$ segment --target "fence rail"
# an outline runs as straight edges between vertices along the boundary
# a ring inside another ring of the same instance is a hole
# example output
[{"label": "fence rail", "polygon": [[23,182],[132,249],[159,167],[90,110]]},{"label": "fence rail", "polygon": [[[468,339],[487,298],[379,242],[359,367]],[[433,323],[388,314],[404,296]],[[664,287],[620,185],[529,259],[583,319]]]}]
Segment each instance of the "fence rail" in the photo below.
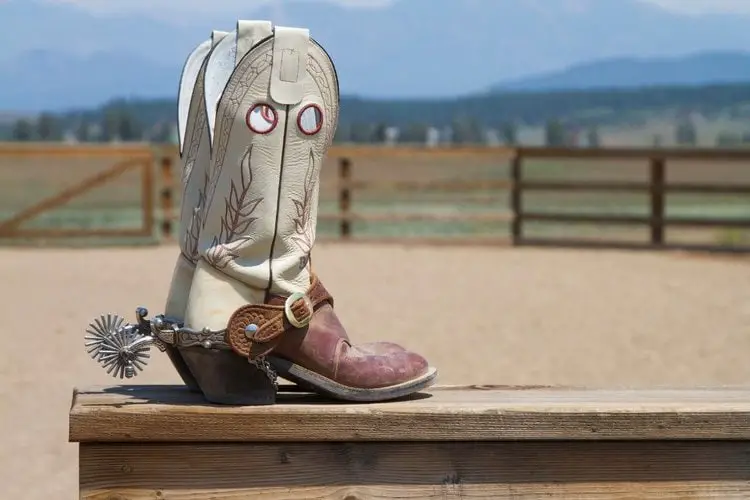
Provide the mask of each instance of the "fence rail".
[{"label": "fence rail", "polygon": [[[714,194],[750,194],[750,184],[730,185],[699,183],[667,183],[667,160],[717,161],[750,161],[750,150],[690,149],[576,149],[522,148],[517,150],[512,162],[511,174],[512,182],[512,211],[515,219],[512,228],[513,243],[517,245],[527,244],[623,247],[672,248],[665,240],[665,231],[669,226],[715,228],[720,227],[750,229],[750,216],[742,218],[710,217],[666,217],[666,198],[669,193]],[[560,214],[526,211],[523,206],[523,193],[535,190],[560,191],[625,191],[648,194],[651,213],[647,216],[572,214]],[[635,159],[648,161],[649,171],[649,181],[645,183],[580,181],[574,182],[524,182],[523,173],[524,160],[541,158],[568,159]],[[572,240],[565,241],[523,237],[524,222],[541,221],[572,224],[595,223],[614,225],[649,225],[650,237],[648,244],[638,244],[601,240],[587,242]],[[687,249],[750,251],[750,247],[727,248],[723,246],[699,244],[683,244],[678,246]]]},{"label": "fence rail", "polygon": [[[155,180],[153,165],[156,156],[155,151],[147,145],[100,145],[72,146],[61,144],[12,144],[0,144],[0,182],[2,186],[2,211],[5,215],[0,217],[0,236],[4,241],[106,239],[117,241],[127,239],[133,241],[152,240],[156,218],[153,191]],[[44,223],[44,216],[54,216],[61,211],[74,212],[73,218],[91,220],[95,212],[103,210],[116,211],[117,207],[110,196],[118,191],[121,199],[130,197],[137,201],[128,224],[57,224]],[[105,191],[88,202],[70,207],[98,190]]]},{"label": "fence rail", "polygon": [[[404,225],[413,229],[432,224],[451,226],[467,224],[491,231],[485,240],[497,244],[500,240],[513,245],[580,246],[623,248],[692,248],[702,250],[750,251],[750,244],[672,244],[667,237],[669,228],[718,229],[750,232],[750,149],[537,148],[455,147],[429,148],[366,146],[333,146],[327,159],[336,163],[334,176],[329,165],[321,188],[329,198],[320,213],[320,221],[339,239],[352,241],[367,238],[361,227]],[[4,236],[44,237],[54,235],[63,237],[144,235],[158,229],[163,239],[172,239],[178,222],[175,208],[179,202],[179,163],[176,148],[154,148],[149,145],[79,146],[27,144],[0,144],[0,160],[39,158],[43,164],[58,162],[74,166],[79,159],[116,162],[105,169],[0,221],[0,233]],[[20,227],[23,222],[62,205],[133,168],[141,168],[141,228],[130,229],[60,227],[54,230]],[[545,193],[560,196],[629,196],[647,199],[645,214],[642,209],[608,213],[597,206],[583,212],[527,206],[529,198]],[[528,229],[538,223],[570,228],[592,225],[609,230],[647,229],[647,239],[641,243],[601,237],[590,239],[530,235]],[[588,165],[611,161],[626,161],[630,164],[609,166],[599,172],[625,172],[647,167],[645,178],[608,179],[601,175],[572,178],[564,168],[565,175],[547,175],[551,169],[529,166],[529,162],[564,162],[573,160]],[[671,215],[667,204],[672,196],[714,196],[722,201],[732,197],[734,213]],[[703,179],[670,179],[670,175],[682,168],[673,162],[698,162]],[[705,173],[724,163],[735,164],[737,175],[716,179]],[[395,196],[405,197],[416,210],[389,202]],[[478,242],[480,237],[470,232],[462,241]],[[421,239],[455,241],[460,238],[453,236]],[[405,239],[403,234],[378,239]],[[483,165],[482,169],[470,169],[472,162]],[[377,210],[361,208],[367,204],[376,205]]]},{"label": "fence rail", "polygon": [[[750,162],[750,151],[719,149],[637,149],[631,148],[601,149],[521,148],[512,150],[471,148],[467,154],[495,154],[500,162],[507,157],[510,163],[508,179],[455,180],[443,181],[362,181],[353,178],[353,160],[363,154],[339,151],[339,214],[328,214],[327,219],[339,221],[339,235],[344,239],[353,238],[352,223],[359,221],[399,222],[406,220],[457,222],[463,221],[482,222],[510,222],[509,243],[514,245],[577,246],[624,248],[676,248],[706,250],[750,251],[750,246],[737,246],[694,244],[673,245],[666,242],[665,233],[668,227],[717,228],[750,229],[750,197],[746,202],[748,216],[741,218],[719,217],[666,217],[667,196],[671,193],[725,195],[750,195],[750,183],[732,184],[689,182],[667,182],[667,160],[680,160],[710,162]],[[460,214],[413,214],[399,213],[371,215],[359,214],[351,210],[357,191],[374,190],[394,192],[497,190],[510,192],[507,212]],[[523,202],[526,194],[532,192],[573,192],[630,193],[647,195],[649,199],[649,214],[644,216],[630,215],[609,215],[585,213],[557,213],[526,209]],[[565,160],[640,160],[648,162],[649,174],[647,181],[549,180],[529,180],[524,178],[525,161],[540,159]],[[611,226],[648,226],[650,235],[646,243],[637,243],[597,239],[592,240],[528,237],[524,236],[524,226],[530,222],[550,222],[560,224],[601,224]],[[426,150],[423,154],[455,154],[460,148]],[[750,173],[750,163],[744,166]]]}]

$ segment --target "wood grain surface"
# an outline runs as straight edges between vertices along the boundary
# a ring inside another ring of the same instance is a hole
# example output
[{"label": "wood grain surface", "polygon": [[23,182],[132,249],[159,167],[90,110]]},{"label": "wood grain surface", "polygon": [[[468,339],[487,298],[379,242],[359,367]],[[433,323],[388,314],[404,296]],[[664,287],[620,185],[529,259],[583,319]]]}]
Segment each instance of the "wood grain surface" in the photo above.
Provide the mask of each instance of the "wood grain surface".
[{"label": "wood grain surface", "polygon": [[738,441],[605,441],[549,442],[528,441],[524,442],[364,443],[307,443],[137,444],[133,443],[81,444],[80,498],[118,500],[172,499],[177,500],[252,498],[298,500],[333,499],[348,500],[396,498],[409,499],[483,498],[488,499],[550,498],[587,499],[681,499],[712,498],[725,500],[750,498],[750,443]]},{"label": "wood grain surface", "polygon": [[750,389],[684,389],[616,390],[539,387],[514,388],[486,386],[438,387],[403,401],[372,404],[343,404],[302,393],[280,394],[277,405],[249,407],[211,405],[179,386],[114,386],[79,390],[75,392],[70,415],[70,440],[75,442],[128,441],[214,442],[323,441],[470,441],[563,439],[567,440],[732,439],[750,439]]}]

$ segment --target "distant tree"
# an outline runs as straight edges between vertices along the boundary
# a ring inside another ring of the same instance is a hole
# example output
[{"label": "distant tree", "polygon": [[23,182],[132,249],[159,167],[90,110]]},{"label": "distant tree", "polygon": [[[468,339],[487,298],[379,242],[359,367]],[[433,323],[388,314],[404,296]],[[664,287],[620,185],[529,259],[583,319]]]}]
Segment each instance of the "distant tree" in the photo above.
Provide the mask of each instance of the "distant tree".
[{"label": "distant tree", "polygon": [[588,147],[594,148],[598,148],[601,144],[599,132],[597,127],[594,125],[588,128],[587,135],[587,143]]},{"label": "distant tree", "polygon": [[117,125],[117,132],[121,140],[126,141],[137,141],[142,139],[143,132],[138,122],[130,111],[123,109],[120,110]]},{"label": "distant tree", "polygon": [[474,117],[463,115],[453,119],[451,125],[453,132],[453,142],[457,144],[478,144],[484,142],[484,131],[478,120]]},{"label": "distant tree", "polygon": [[32,124],[29,120],[24,119],[20,119],[15,122],[13,127],[12,134],[12,139],[16,141],[28,141],[32,140],[34,133],[34,128]]},{"label": "distant tree", "polygon": [[49,113],[42,113],[39,117],[36,124],[37,134],[38,138],[42,141],[60,140],[61,135],[60,125],[56,117]]},{"label": "distant tree", "polygon": [[80,142],[89,142],[91,139],[90,129],[91,125],[86,118],[82,118],[78,124],[76,128],[75,135],[76,139]]},{"label": "distant tree", "polygon": [[337,128],[334,136],[333,143],[344,143],[351,142],[351,125],[348,123],[340,123]]},{"label": "distant tree", "polygon": [[714,144],[718,147],[735,147],[741,145],[743,142],[743,137],[736,133],[728,131],[723,131],[718,133]]},{"label": "distant tree", "polygon": [[564,126],[560,120],[556,119],[552,119],[547,121],[545,128],[545,142],[548,147],[555,147],[564,146],[566,142],[566,131]]},{"label": "distant tree", "polygon": [[569,147],[576,147],[580,145],[580,130],[576,127],[570,129],[566,129],[564,144]]},{"label": "distant tree", "polygon": [[102,132],[100,137],[103,142],[109,142],[119,140],[119,135],[118,131],[119,125],[119,113],[117,109],[113,108],[105,108],[102,124]]},{"label": "distant tree", "polygon": [[[335,140],[339,142],[344,141],[370,142],[375,124],[382,121],[403,131],[399,141],[407,141],[411,133],[404,130],[413,122],[423,122],[441,132],[441,140],[451,141],[448,127],[455,126],[457,132],[453,135],[457,142],[486,141],[486,134],[465,133],[473,127],[458,126],[451,117],[468,115],[466,110],[471,109],[470,119],[479,124],[490,124],[498,129],[499,138],[508,142],[502,124],[515,122],[521,124],[544,129],[548,122],[556,122],[548,134],[549,144],[561,144],[561,135],[553,131],[564,124],[567,129],[574,123],[583,126],[583,135],[593,123],[600,127],[641,126],[679,110],[688,110],[721,120],[733,115],[737,121],[747,121],[750,117],[750,84],[730,84],[701,87],[683,87],[571,91],[565,92],[491,93],[463,98],[448,99],[430,106],[425,106],[424,102],[405,100],[394,102],[342,97],[342,117]],[[88,111],[86,116],[91,126],[89,140],[136,139],[140,136],[139,129],[152,131],[156,124],[167,121],[172,122],[177,112],[175,99],[133,101],[122,100]],[[63,114],[55,116],[60,124],[59,130],[77,130],[81,115]],[[116,110],[127,110],[134,122],[121,124],[121,119],[114,116]],[[672,130],[663,133],[663,144],[672,144],[676,138],[676,122]],[[8,137],[13,137],[14,123],[6,127]],[[37,130],[32,120],[32,138],[36,138]],[[22,128],[21,136],[27,135]]]},{"label": "distant tree", "polygon": [[506,145],[511,146],[517,145],[518,141],[518,132],[516,124],[512,122],[507,122],[502,125],[501,130],[501,136],[503,141]]},{"label": "distant tree", "polygon": [[427,140],[427,135],[428,125],[424,123],[408,123],[401,131],[399,138],[399,142],[403,143],[420,144],[425,144]]},{"label": "distant tree", "polygon": [[356,143],[367,143],[371,141],[372,133],[372,126],[369,124],[361,122],[352,123],[350,130],[350,138],[351,142]]},{"label": "distant tree", "polygon": [[697,142],[697,132],[696,127],[692,120],[686,119],[678,123],[675,129],[675,142],[680,145],[695,145]]},{"label": "distant tree", "polygon": [[663,140],[661,134],[654,134],[652,137],[652,147],[656,147],[657,148],[662,146]]},{"label": "distant tree", "polygon": [[377,144],[382,144],[386,142],[387,136],[387,124],[381,122],[376,124],[371,128],[370,136],[367,141]]},{"label": "distant tree", "polygon": [[155,143],[160,144],[166,144],[170,142],[171,138],[170,136],[171,134],[170,124],[168,122],[162,121],[153,126],[149,134],[149,140]]}]

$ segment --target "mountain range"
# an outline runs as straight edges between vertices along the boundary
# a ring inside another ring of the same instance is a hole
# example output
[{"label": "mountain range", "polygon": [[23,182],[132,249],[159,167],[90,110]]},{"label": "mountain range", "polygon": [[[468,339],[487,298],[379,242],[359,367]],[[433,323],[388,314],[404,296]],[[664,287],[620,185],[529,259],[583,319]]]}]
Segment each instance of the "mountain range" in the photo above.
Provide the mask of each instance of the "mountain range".
[{"label": "mountain range", "polygon": [[444,98],[502,90],[529,91],[562,89],[667,85],[695,85],[724,82],[750,82],[750,25],[750,16],[722,14],[694,16],[679,14],[639,0],[395,0],[380,7],[353,7],[311,0],[283,0],[283,11],[266,4],[235,13],[232,19],[221,13],[164,20],[139,14],[98,15],[69,3],[52,3],[41,0],[7,0],[0,5],[0,109],[19,112],[55,111],[96,106],[115,97],[174,97],[183,61],[190,50],[214,29],[232,30],[237,17],[269,19],[278,24],[309,27],[313,37],[323,44],[336,62],[343,94],[374,98]]}]

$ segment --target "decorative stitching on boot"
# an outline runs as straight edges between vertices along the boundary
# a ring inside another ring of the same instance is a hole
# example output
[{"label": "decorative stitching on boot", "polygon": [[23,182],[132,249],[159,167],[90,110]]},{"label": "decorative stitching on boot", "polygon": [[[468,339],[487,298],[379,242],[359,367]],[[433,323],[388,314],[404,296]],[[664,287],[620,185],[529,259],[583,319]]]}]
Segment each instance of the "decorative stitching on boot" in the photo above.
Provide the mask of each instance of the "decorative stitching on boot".
[{"label": "decorative stitching on boot", "polygon": [[[207,61],[207,57],[201,66],[191,97],[191,102],[198,100],[198,107],[195,117],[196,121],[191,131],[190,144],[185,156],[185,162],[182,174],[183,200],[185,200],[189,181],[192,175],[203,132],[206,126],[207,116],[205,110],[205,104],[201,97],[204,91],[204,77]],[[200,215],[200,209],[205,198],[205,185],[203,189],[198,191],[198,200],[196,208],[192,212],[190,222],[182,242],[183,252],[189,261],[196,265],[198,258],[198,250]]]},{"label": "decorative stitching on boot", "polygon": [[182,178],[183,194],[185,188],[192,173],[200,143],[201,136],[206,125],[206,119],[205,104],[198,96],[203,94],[204,88],[203,76],[205,73],[205,62],[199,73],[194,90],[190,100],[199,99],[198,109],[195,118],[196,122],[192,130],[190,144],[186,156],[185,166],[182,173]]},{"label": "decorative stitching on boot", "polygon": [[229,195],[225,199],[225,212],[221,219],[220,233],[213,238],[210,249],[206,253],[206,260],[215,268],[222,269],[239,256],[229,245],[230,243],[243,242],[251,237],[249,233],[249,228],[258,218],[252,216],[259,205],[264,199],[263,197],[249,199],[250,190],[253,178],[251,159],[253,145],[249,145],[240,162],[240,189],[231,179]]},{"label": "decorative stitching on boot", "polygon": [[300,270],[304,269],[310,261],[310,255],[315,237],[314,233],[315,228],[311,221],[312,199],[316,178],[315,173],[316,165],[313,151],[311,148],[309,156],[309,162],[306,172],[302,199],[292,199],[295,206],[297,217],[293,218],[296,235],[290,238],[304,254],[300,257],[299,266]]},{"label": "decorative stitching on boot", "polygon": [[[256,51],[252,51],[243,58],[234,71],[221,98],[217,111],[217,115],[215,145],[213,149],[216,155],[211,168],[209,186],[206,196],[206,206],[212,205],[220,175],[224,165],[228,145],[237,112],[249,90],[260,75],[271,65],[272,57],[271,53],[263,53],[259,50],[260,56],[250,57]],[[205,228],[205,217],[202,223]]]}]

